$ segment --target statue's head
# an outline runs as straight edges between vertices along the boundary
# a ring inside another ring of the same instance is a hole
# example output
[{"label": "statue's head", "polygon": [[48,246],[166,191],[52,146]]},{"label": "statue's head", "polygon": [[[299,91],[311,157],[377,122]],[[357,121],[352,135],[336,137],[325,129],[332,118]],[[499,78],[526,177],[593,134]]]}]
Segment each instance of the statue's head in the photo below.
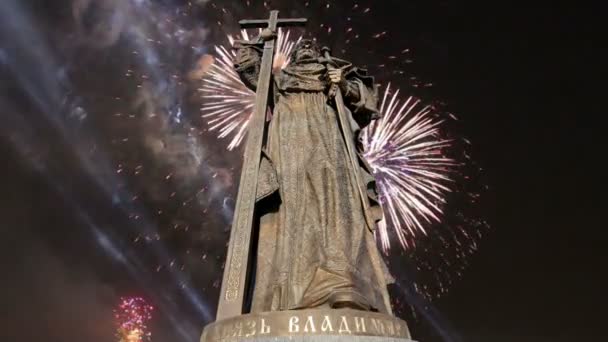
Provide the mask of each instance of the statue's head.
[{"label": "statue's head", "polygon": [[291,56],[292,62],[296,62],[308,59],[315,59],[321,56],[320,52],[320,48],[314,40],[306,39],[302,39],[295,46]]}]

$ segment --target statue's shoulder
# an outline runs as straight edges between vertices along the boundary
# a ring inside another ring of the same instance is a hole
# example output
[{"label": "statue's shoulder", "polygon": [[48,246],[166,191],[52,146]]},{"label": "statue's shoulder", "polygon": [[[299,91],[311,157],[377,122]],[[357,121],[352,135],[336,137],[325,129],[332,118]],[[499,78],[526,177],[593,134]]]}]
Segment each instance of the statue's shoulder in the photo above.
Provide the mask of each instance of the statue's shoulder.
[{"label": "statue's shoulder", "polygon": [[358,67],[351,62],[347,60],[339,58],[332,57],[332,61],[336,67],[340,68],[344,68],[346,77],[354,77],[362,79],[365,82],[370,79],[373,84],[373,77],[368,73],[367,69]]},{"label": "statue's shoulder", "polygon": [[353,66],[346,72],[345,77],[348,79],[356,78],[361,80],[366,86],[373,86],[375,82],[374,77],[369,74],[367,70],[367,69],[355,67]]}]

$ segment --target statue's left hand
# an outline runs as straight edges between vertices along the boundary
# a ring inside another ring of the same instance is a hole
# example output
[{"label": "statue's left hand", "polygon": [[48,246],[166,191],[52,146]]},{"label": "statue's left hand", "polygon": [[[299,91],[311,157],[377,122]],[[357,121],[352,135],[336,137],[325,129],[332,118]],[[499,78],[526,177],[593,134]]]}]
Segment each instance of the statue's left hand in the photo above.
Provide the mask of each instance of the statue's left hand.
[{"label": "statue's left hand", "polygon": [[[342,92],[345,92],[347,87],[347,81],[344,75],[344,73],[343,69],[337,68],[329,68],[328,71],[328,76],[331,83],[337,86],[341,89]],[[330,94],[330,97],[334,97],[332,96],[336,94]],[[334,88],[336,87],[331,87]]]},{"label": "statue's left hand", "polygon": [[346,79],[345,79],[343,70],[338,68],[330,68],[328,71],[328,75],[331,82],[339,85],[346,82]]}]

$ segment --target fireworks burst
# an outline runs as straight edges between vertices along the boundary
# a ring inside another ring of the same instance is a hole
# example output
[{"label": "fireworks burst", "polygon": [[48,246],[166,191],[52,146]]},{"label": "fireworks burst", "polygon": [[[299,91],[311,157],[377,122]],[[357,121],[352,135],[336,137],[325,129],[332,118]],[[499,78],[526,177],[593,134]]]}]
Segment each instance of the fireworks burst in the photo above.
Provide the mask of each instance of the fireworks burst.
[{"label": "fireworks burst", "polygon": [[440,132],[441,120],[435,119],[430,106],[421,106],[419,100],[409,96],[402,104],[398,97],[399,89],[391,94],[390,83],[385,90],[380,109],[382,118],[373,122],[362,131],[361,140],[365,148],[364,157],[370,165],[378,184],[380,199],[386,218],[380,222],[378,232],[380,242],[385,253],[390,249],[389,226],[393,228],[400,244],[405,249],[414,245],[414,238],[419,234],[427,234],[425,224],[442,221],[442,206],[445,202],[445,194],[449,192],[450,174],[457,164],[454,160],[445,156],[443,151],[450,146],[450,140],[442,138]]},{"label": "fireworks burst", "polygon": [[[371,124],[363,133],[362,138],[366,151],[365,156],[372,167],[378,182],[382,202],[388,219],[381,222],[379,229],[379,238],[385,253],[390,249],[389,226],[393,228],[402,247],[407,248],[413,245],[413,240],[416,234],[425,233],[425,223],[440,222],[442,213],[441,204],[445,202],[443,195],[451,190],[445,185],[450,182],[449,175],[452,168],[456,165],[454,161],[443,156],[443,150],[449,146],[449,141],[440,137],[439,132],[440,121],[431,117],[431,108],[419,106],[419,100],[410,97],[401,106],[398,98],[399,90],[389,97],[390,87],[387,86],[381,108],[383,118]],[[218,131],[218,138],[232,137],[226,149],[233,150],[243,141],[255,104],[255,93],[246,87],[240,79],[233,66],[234,52],[223,46],[216,46],[215,51],[217,56],[204,77],[200,90],[206,101],[201,109],[211,131]],[[287,67],[293,46],[302,38],[290,41],[290,31],[279,30],[274,65],[275,71]],[[240,39],[250,40],[246,30],[242,30]],[[228,35],[230,46],[234,45],[235,37]]]},{"label": "fireworks burst", "polygon": [[[231,49],[237,39],[249,40],[250,38],[246,30],[242,30],[240,37],[227,36],[231,47],[215,46],[216,56],[208,71],[204,77],[202,87],[199,89],[206,101],[201,108],[202,116],[209,126],[209,131],[218,131],[218,138],[232,137],[226,149],[233,150],[241,143],[246,133],[249,121],[253,112],[255,99],[255,93],[243,84],[233,66],[233,59],[236,53]],[[279,28],[277,38],[277,51],[274,58],[273,67],[275,71],[286,67],[289,62],[289,57],[294,46],[302,37],[291,41],[289,30],[284,31]]]},{"label": "fireworks burst", "polygon": [[122,298],[119,306],[117,310],[115,310],[115,317],[117,321],[117,337],[119,338],[119,342],[139,342],[150,339],[151,333],[147,327],[147,322],[151,319],[153,308],[151,305],[147,304],[145,300],[139,297],[130,297],[128,298]]},{"label": "fireworks burst", "polygon": [[[202,55],[205,38],[195,30],[194,11],[189,5],[178,13],[169,12],[167,20],[157,15],[141,24],[143,34],[131,34],[134,64],[128,66],[125,76],[137,90],[124,92],[138,94],[133,102],[122,95],[117,101],[116,120],[124,127],[113,141],[119,154],[116,172],[124,176],[134,188],[133,202],[155,214],[151,219],[160,227],[159,232],[134,235],[133,240],[144,248],[166,244],[184,252],[179,257],[153,260],[155,271],[183,271],[201,275],[207,287],[219,287],[220,279],[206,279],[207,274],[222,274],[214,265],[221,264],[222,253],[216,253],[214,246],[225,237],[219,230],[205,229],[203,245],[193,245],[192,232],[217,218],[217,210],[225,220],[214,225],[222,226],[232,218],[230,190],[239,172],[223,164],[224,153],[209,166],[207,161],[225,147],[232,151],[242,145],[254,106],[255,94],[242,83],[233,66],[235,52],[231,49],[237,39],[250,40],[256,31],[244,31],[227,37],[224,43],[218,43],[210,54]],[[385,215],[376,234],[380,247],[389,258],[398,257],[396,267],[409,269],[417,292],[434,299],[446,292],[452,280],[460,277],[481,236],[478,224],[469,222],[471,215],[461,203],[469,200],[467,185],[472,171],[469,160],[462,160],[465,148],[456,134],[453,140],[440,133],[452,133],[454,121],[442,122],[433,109],[393,88],[385,90],[381,105],[384,118],[374,123],[362,133],[366,157],[376,178]],[[362,66],[380,79],[396,81],[402,86],[423,91],[433,85],[410,74],[412,59],[409,48],[402,46],[387,56],[379,49],[366,48],[396,35],[381,28],[372,32],[363,29],[373,11],[367,6],[354,4],[350,10],[329,4],[309,2],[322,16],[309,16],[313,30],[307,33],[331,42],[334,50],[341,55],[365,54],[369,64]],[[293,47],[301,37],[292,31],[279,29],[277,51],[274,61],[274,73],[286,67]],[[220,28],[234,18],[242,6],[210,1],[207,6],[217,12],[217,24]],[[201,96],[199,119],[192,117],[186,99],[193,83]],[[142,158],[132,150],[141,140],[137,132],[144,132],[145,149],[153,158]],[[333,11],[349,10],[349,21],[326,23],[321,21],[334,16]],[[216,137],[224,139],[224,146],[203,143]],[[249,5],[267,14],[267,3],[261,10],[261,1]],[[140,221],[145,215],[138,211],[129,217]],[[204,272],[197,271],[202,260],[206,268]],[[308,2],[293,6],[309,7]],[[312,10],[302,8],[300,12],[307,13]],[[180,68],[181,64],[194,67]]]}]

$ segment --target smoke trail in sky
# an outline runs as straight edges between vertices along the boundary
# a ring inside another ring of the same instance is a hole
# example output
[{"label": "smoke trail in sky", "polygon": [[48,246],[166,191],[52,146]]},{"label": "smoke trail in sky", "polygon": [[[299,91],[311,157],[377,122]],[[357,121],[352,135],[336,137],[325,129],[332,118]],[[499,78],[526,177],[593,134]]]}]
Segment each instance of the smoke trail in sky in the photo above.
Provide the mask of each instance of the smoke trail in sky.
[{"label": "smoke trail in sky", "polygon": [[[29,151],[39,149],[42,142],[36,140],[33,135],[25,136],[30,128],[44,126],[47,132],[51,132],[60,138],[61,143],[71,147],[69,154],[73,155],[84,173],[96,184],[97,188],[115,208],[127,216],[134,212],[142,213],[142,219],[129,227],[143,234],[153,234],[158,229],[152,221],[145,218],[145,210],[132,201],[133,194],[129,191],[122,176],[116,173],[109,154],[103,149],[88,120],[90,115],[86,108],[85,102],[74,89],[69,76],[69,61],[64,61],[48,43],[48,37],[38,28],[38,24],[29,14],[24,4],[13,0],[7,0],[0,3],[0,36],[2,41],[7,43],[2,52],[0,60],[21,91],[35,104],[35,112],[42,114],[42,121],[28,113],[15,114],[20,110],[5,114],[5,119],[13,125],[4,125],[2,135],[10,140],[18,151]],[[102,248],[114,259],[129,268],[134,277],[143,279],[150,265],[144,265],[137,255],[127,251],[126,246],[120,246],[119,239],[95,224],[95,220],[89,213],[89,208],[74,204],[75,212],[84,220]],[[176,283],[182,286],[184,293],[200,316],[209,321],[213,316],[208,306],[200,296],[200,292],[191,288],[186,280],[179,272],[171,271]],[[33,164],[48,180],[57,189],[66,188],[62,183],[68,181],[55,174],[51,173],[44,167],[46,160],[33,158]],[[152,248],[157,258],[168,263],[173,258],[162,244],[155,244]],[[179,105],[167,111],[168,118],[176,122],[181,120]],[[177,325],[176,330],[181,330],[177,313],[174,309],[169,309],[167,313]],[[152,51],[148,50],[145,60],[151,65],[150,72],[154,73],[154,56]],[[68,192],[64,192],[67,201],[77,203]],[[160,83],[163,76],[157,72],[155,80]],[[135,6],[141,6],[144,2],[134,1]],[[3,98],[1,102],[8,102],[10,99]],[[142,281],[142,285],[153,283]],[[167,297],[164,302],[170,303]],[[5,105],[3,111],[8,111]]]}]

